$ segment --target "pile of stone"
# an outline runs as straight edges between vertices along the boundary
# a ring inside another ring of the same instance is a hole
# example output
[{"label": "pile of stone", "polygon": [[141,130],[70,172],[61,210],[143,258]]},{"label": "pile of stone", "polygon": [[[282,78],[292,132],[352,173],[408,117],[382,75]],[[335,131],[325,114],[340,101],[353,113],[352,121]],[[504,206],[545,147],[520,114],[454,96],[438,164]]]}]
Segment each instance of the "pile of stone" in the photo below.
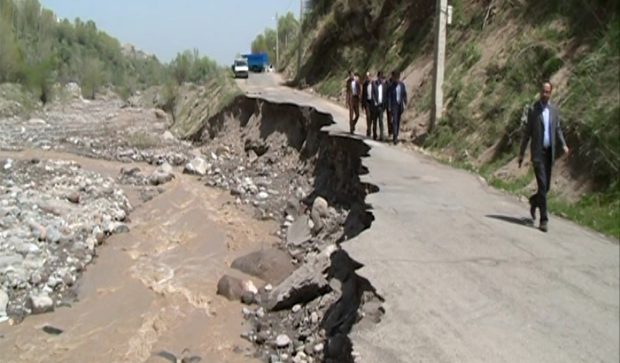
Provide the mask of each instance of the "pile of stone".
[{"label": "pile of stone", "polygon": [[124,193],[113,180],[83,169],[73,162],[55,160],[7,160],[0,160],[0,320],[6,320],[8,316],[18,320],[30,313],[40,313],[52,311],[56,306],[66,303],[66,298],[73,296],[73,289],[80,274],[96,255],[96,249],[109,235],[128,232],[127,217],[132,208]]},{"label": "pile of stone", "polygon": [[[249,281],[225,274],[218,285],[218,294],[247,305],[241,311],[253,328],[243,334],[243,338],[253,343],[255,349],[251,354],[268,362],[283,363],[342,362],[343,344],[331,344],[323,325],[338,325],[327,316],[328,312],[343,296],[343,284],[348,290],[355,279],[353,266],[347,266],[350,260],[338,262],[340,271],[333,271],[332,262],[341,251],[336,243],[343,238],[347,211],[331,207],[326,199],[309,195],[313,188],[313,163],[301,163],[296,151],[287,147],[247,140],[242,146],[233,143],[202,151],[208,157],[196,157],[185,166],[185,173],[201,175],[209,186],[227,189],[236,199],[236,204],[248,204],[257,208],[257,217],[275,219],[282,225],[277,233],[282,242],[273,248],[258,251],[236,259],[230,267],[263,281],[264,285],[257,288]],[[369,316],[374,322],[381,317],[381,305],[373,294],[364,293],[359,307],[354,306],[347,312],[355,322]]]},{"label": "pile of stone", "polygon": [[[247,305],[242,312],[253,328],[243,334],[243,338],[253,343],[255,347],[254,356],[273,363],[284,363],[341,362],[343,349],[342,344],[328,344],[327,335],[323,325],[335,324],[328,317],[328,311],[335,303],[343,298],[343,289],[351,289],[355,266],[347,266],[350,261],[343,257],[336,241],[342,236],[345,217],[345,211],[338,211],[329,205],[325,199],[316,197],[310,208],[298,208],[299,202],[295,203],[291,197],[285,209],[282,238],[282,245],[272,249],[258,251],[235,259],[230,267],[266,282],[259,288],[243,288],[251,283],[225,275],[218,286],[218,293],[232,300],[237,300]],[[372,293],[364,293],[360,304],[349,312],[355,322],[367,316],[377,323],[381,316],[381,304]]]}]

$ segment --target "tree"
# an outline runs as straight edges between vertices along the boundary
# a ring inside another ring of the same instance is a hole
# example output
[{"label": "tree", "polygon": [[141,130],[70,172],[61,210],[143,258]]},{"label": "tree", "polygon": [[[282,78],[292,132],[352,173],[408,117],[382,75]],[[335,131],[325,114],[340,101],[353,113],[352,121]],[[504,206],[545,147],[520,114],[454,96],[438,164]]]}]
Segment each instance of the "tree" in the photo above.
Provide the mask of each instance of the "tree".
[{"label": "tree", "polygon": [[102,66],[101,61],[96,58],[92,57],[86,59],[83,64],[82,77],[81,84],[83,96],[88,97],[86,98],[94,99],[97,92],[101,86],[103,82]]},{"label": "tree", "polygon": [[0,17],[0,82],[6,82],[14,80],[19,70],[19,49],[17,45],[11,24],[6,21],[3,17]]},{"label": "tree", "polygon": [[298,34],[299,23],[292,12],[288,12],[287,14],[283,16],[278,19],[278,38],[280,42],[281,49],[287,50],[290,44],[292,44],[292,40],[296,38]]},{"label": "tree", "polygon": [[259,33],[251,44],[251,48],[252,52],[266,52],[271,62],[276,62],[276,36],[279,42],[280,57],[287,52],[289,47],[293,45],[298,34],[299,23],[292,12],[288,12],[287,14],[278,18],[278,29],[266,28],[260,35]]},{"label": "tree", "polygon": [[18,82],[32,89],[40,98],[43,103],[48,101],[53,83],[81,82],[82,89],[85,97],[93,98],[98,90],[105,84],[126,95],[153,85],[161,85],[172,79],[177,85],[186,82],[199,82],[214,75],[219,69],[217,63],[210,58],[200,55],[197,50],[181,52],[170,64],[163,64],[155,57],[125,51],[117,39],[100,30],[92,20],[84,20],[77,18],[72,21],[65,19],[58,21],[56,15],[50,10],[42,8],[38,0],[0,0],[0,82]]}]

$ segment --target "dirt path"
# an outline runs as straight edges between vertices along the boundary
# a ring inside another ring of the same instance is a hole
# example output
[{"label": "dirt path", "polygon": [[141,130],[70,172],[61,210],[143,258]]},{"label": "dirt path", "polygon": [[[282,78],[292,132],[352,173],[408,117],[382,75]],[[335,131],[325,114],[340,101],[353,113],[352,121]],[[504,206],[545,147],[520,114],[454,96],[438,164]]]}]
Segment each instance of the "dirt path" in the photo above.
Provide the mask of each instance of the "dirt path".
[{"label": "dirt path", "polygon": [[[229,202],[230,197],[225,193],[207,188],[195,177],[179,174],[176,180],[166,185],[166,191],[136,209],[131,216],[131,230],[128,234],[112,236],[107,242],[95,264],[90,266],[80,281],[79,300],[71,307],[59,308],[53,314],[33,315],[14,327],[6,323],[0,325],[0,362],[94,362],[166,362],[164,358],[153,356],[155,352],[164,349],[178,355],[186,348],[206,362],[243,362],[252,360],[243,354],[245,348],[238,335],[244,330],[240,304],[226,301],[215,295],[217,282],[235,256],[268,244],[273,225],[250,218]],[[114,177],[125,164],[102,161],[47,151],[28,150],[20,153],[2,152],[0,157],[23,158],[58,158],[77,161],[84,168]],[[60,335],[48,334],[42,329],[45,325],[63,330]],[[127,190],[134,205],[138,204],[137,194]],[[148,164],[139,166],[148,170]]]}]

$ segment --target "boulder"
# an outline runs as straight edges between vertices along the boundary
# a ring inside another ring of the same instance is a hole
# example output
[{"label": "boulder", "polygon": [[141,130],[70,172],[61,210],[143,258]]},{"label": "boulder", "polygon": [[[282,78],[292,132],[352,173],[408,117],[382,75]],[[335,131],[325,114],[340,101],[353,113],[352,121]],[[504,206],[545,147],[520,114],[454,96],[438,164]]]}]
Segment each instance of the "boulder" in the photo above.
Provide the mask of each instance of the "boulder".
[{"label": "boulder", "polygon": [[273,248],[259,250],[237,258],[232,262],[231,267],[244,273],[258,278],[270,284],[278,284],[289,276],[296,268],[292,263],[289,256],[285,252],[278,249]]},{"label": "boulder", "polygon": [[245,293],[250,292],[256,294],[258,291],[252,282],[248,280],[244,280],[227,275],[224,275],[219,281],[217,287],[217,295],[223,296],[232,301],[240,301]]},{"label": "boulder", "polygon": [[208,167],[209,167],[207,163],[204,159],[200,157],[196,157],[188,163],[185,166],[183,173],[187,174],[198,175],[206,175]]},{"label": "boulder", "polygon": [[329,268],[331,263],[331,256],[338,248],[334,245],[328,246],[316,256],[296,270],[295,272],[272,290],[267,297],[267,308],[272,311],[275,311],[292,308],[295,304],[304,304],[326,293],[330,290],[329,284],[324,275]]}]

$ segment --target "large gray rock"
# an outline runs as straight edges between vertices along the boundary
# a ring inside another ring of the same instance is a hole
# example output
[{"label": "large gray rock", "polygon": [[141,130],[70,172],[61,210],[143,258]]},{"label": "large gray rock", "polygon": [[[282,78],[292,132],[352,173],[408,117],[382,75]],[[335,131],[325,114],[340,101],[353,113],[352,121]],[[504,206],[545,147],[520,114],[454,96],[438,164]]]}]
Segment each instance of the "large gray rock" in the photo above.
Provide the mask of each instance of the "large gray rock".
[{"label": "large gray rock", "polygon": [[226,298],[231,301],[240,301],[244,294],[249,293],[256,294],[257,290],[253,283],[248,280],[243,280],[228,275],[224,275],[219,281],[217,287],[217,294]]},{"label": "large gray rock", "polygon": [[309,226],[309,219],[306,215],[302,215],[293,222],[288,228],[286,237],[287,245],[297,247],[303,244],[308,241],[312,238],[311,230]]},{"label": "large gray rock", "polygon": [[5,290],[1,289],[0,290],[0,318],[6,316],[6,311],[9,300],[8,294],[7,294]]},{"label": "large gray rock", "polygon": [[329,215],[329,206],[327,201],[323,198],[319,196],[320,197],[316,197],[313,203],[312,208],[312,212],[316,213],[319,217],[324,218],[328,217]]},{"label": "large gray rock", "polygon": [[295,269],[288,254],[281,250],[274,248],[259,250],[237,258],[232,262],[231,267],[252,276],[257,277],[266,282],[272,284],[278,284],[290,275]]},{"label": "large gray rock", "polygon": [[291,198],[287,199],[285,210],[286,215],[289,215],[293,217],[293,218],[297,218],[301,208],[301,205],[298,199],[294,197],[289,197]]},{"label": "large gray rock", "polygon": [[0,252],[0,273],[4,273],[7,269],[17,266],[21,265],[24,258],[21,255],[7,251],[8,252]]},{"label": "large gray rock", "polygon": [[153,185],[159,185],[164,184],[174,179],[173,168],[168,162],[165,162],[159,166],[149,177],[149,183]]},{"label": "large gray rock", "polygon": [[53,312],[55,308],[54,302],[50,296],[45,293],[41,293],[36,295],[30,295],[27,301],[26,306],[31,310],[32,314],[41,314],[51,312]]},{"label": "large gray rock", "polygon": [[196,157],[186,164],[183,172],[187,174],[198,175],[206,175],[208,167],[207,163],[204,159],[200,157]]},{"label": "large gray rock", "polygon": [[267,308],[272,311],[275,311],[292,308],[295,304],[302,304],[313,300],[317,297],[329,291],[329,284],[324,275],[329,268],[331,263],[331,256],[338,248],[334,245],[328,246],[316,256],[296,270],[295,272],[272,290],[267,299]]}]

